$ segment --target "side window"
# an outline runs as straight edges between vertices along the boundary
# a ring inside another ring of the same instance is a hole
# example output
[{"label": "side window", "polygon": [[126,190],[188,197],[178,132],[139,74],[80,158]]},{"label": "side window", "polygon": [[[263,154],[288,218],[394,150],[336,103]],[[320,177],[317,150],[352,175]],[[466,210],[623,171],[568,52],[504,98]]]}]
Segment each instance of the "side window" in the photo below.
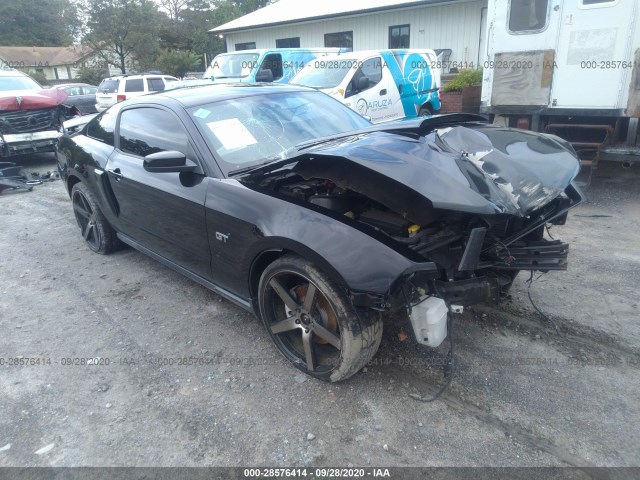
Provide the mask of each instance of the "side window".
[{"label": "side window", "polygon": [[346,31],[344,32],[329,33],[324,35],[324,47],[331,47],[346,48],[353,51],[353,31]]},{"label": "side window", "polygon": [[66,89],[66,93],[70,96],[74,96],[81,95],[81,87],[70,87]]},{"label": "side window", "polygon": [[406,25],[393,26],[389,27],[389,49],[410,48],[410,25],[406,24]]},{"label": "side window", "polygon": [[382,77],[382,62],[380,56],[367,60],[361,65],[355,73],[350,83],[347,88],[346,96],[352,95],[366,90],[373,87],[381,81]]},{"label": "side window", "polygon": [[83,94],[85,95],[92,94],[96,94],[97,88],[95,87],[83,87]]},{"label": "side window", "polygon": [[160,78],[147,78],[148,90],[148,91],[153,92],[158,91],[162,91],[166,88],[165,87],[164,81]]},{"label": "side window", "polygon": [[617,0],[582,0],[582,5],[596,5],[601,4],[612,3],[616,1]]},{"label": "side window", "polygon": [[173,150],[187,154],[188,140],[187,135],[181,123],[170,113],[161,109],[145,107],[125,110],[121,113],[119,128],[119,147],[123,152],[142,157],[154,153]]},{"label": "side window", "polygon": [[125,92],[140,92],[144,91],[144,83],[143,79],[128,79],[125,83]]},{"label": "side window", "polygon": [[279,54],[269,54],[265,56],[265,57],[260,67],[262,69],[270,69],[273,74],[273,79],[277,80],[283,77],[283,67],[282,56]]},{"label": "side window", "polygon": [[256,43],[254,42],[246,42],[244,43],[236,43],[235,46],[235,50],[238,51],[243,50],[256,49]]},{"label": "side window", "polygon": [[87,136],[112,146],[114,145],[114,134],[118,109],[111,109],[107,110],[101,115],[92,120],[87,127]]},{"label": "side window", "polygon": [[548,0],[510,0],[509,17],[509,22],[508,26],[510,31],[514,33],[535,32],[543,30],[547,25],[548,8],[549,4]]},{"label": "side window", "polygon": [[276,48],[300,48],[300,37],[291,37],[293,38],[276,39]]}]

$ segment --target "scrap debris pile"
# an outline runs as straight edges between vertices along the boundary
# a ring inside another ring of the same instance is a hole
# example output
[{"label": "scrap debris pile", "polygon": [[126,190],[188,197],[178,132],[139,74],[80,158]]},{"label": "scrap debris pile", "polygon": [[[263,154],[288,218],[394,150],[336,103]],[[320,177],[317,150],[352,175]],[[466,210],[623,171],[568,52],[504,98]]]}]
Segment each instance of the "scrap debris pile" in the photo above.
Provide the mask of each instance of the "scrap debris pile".
[{"label": "scrap debris pile", "polygon": [[60,178],[59,173],[55,171],[54,172],[48,171],[44,173],[33,172],[29,174],[23,167],[10,162],[0,162],[0,194],[6,190],[16,190],[31,191],[34,185],[42,184],[45,181],[53,181]]}]

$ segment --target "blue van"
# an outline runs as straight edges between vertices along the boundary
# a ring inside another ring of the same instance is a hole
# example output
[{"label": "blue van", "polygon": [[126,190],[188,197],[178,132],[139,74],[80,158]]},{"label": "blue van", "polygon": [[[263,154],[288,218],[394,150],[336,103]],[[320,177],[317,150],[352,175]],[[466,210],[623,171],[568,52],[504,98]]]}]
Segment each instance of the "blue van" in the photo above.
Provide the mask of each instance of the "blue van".
[{"label": "blue van", "polygon": [[244,50],[216,55],[202,78],[210,79],[215,83],[225,83],[240,82],[244,83],[263,82],[289,83],[298,71],[311,61],[323,56],[340,53],[347,50],[338,48],[279,48],[274,49],[264,49]]},{"label": "blue van", "polygon": [[429,49],[390,49],[386,50],[360,51],[322,57],[309,62],[290,83],[314,87],[337,99],[362,115],[368,117],[375,123],[396,119],[435,114],[440,110],[440,71],[437,67],[436,53]]}]

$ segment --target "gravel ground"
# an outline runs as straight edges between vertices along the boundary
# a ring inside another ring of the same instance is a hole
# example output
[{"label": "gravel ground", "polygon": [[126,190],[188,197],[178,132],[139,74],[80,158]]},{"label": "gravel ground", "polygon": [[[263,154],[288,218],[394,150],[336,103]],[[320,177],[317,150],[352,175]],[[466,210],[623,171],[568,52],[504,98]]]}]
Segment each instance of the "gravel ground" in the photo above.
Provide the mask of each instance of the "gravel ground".
[{"label": "gravel ground", "polygon": [[[512,299],[498,308],[475,307],[456,318],[457,372],[450,389],[435,403],[418,403],[409,394],[431,395],[443,381],[440,366],[448,347],[430,350],[398,337],[397,331],[388,331],[377,356],[365,370],[343,383],[330,385],[305,377],[283,360],[254,316],[130,248],[107,257],[94,254],[83,245],[72,212],[70,201],[60,181],[41,184],[28,193],[7,193],[0,195],[0,246],[2,253],[0,284],[0,397],[0,466],[579,466],[640,466],[639,390],[640,342],[637,286],[640,282],[640,166],[625,170],[614,164],[602,166],[585,192],[590,201],[572,211],[568,224],[550,231],[572,245],[569,272],[551,272],[532,283],[531,295],[537,305],[554,323],[543,321],[529,303],[524,274],[517,279]],[[23,162],[29,170],[53,170],[53,158],[45,156]],[[39,359],[40,364],[19,366],[6,364],[20,357]],[[98,357],[96,365],[67,365],[76,359]]]}]

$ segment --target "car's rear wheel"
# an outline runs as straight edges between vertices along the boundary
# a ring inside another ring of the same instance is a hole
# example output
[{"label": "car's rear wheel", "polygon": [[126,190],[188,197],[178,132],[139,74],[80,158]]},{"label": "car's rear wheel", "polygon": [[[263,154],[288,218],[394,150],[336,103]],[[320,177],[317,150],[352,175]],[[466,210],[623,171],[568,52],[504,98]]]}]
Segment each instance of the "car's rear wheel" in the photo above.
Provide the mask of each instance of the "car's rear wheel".
[{"label": "car's rear wheel", "polygon": [[109,224],[99,208],[98,202],[93,194],[84,183],[80,182],[74,185],[72,189],[72,203],[76,220],[80,229],[82,235],[87,245],[92,251],[102,254],[107,254],[117,249],[119,242],[113,229]]},{"label": "car's rear wheel", "polygon": [[382,335],[382,321],[379,312],[368,310],[356,310],[344,290],[339,288],[321,271],[308,261],[293,255],[287,255],[270,264],[262,274],[259,287],[259,305],[261,318],[274,342],[283,355],[302,371],[323,381],[334,382],[348,378],[365,366],[378,349]]}]

